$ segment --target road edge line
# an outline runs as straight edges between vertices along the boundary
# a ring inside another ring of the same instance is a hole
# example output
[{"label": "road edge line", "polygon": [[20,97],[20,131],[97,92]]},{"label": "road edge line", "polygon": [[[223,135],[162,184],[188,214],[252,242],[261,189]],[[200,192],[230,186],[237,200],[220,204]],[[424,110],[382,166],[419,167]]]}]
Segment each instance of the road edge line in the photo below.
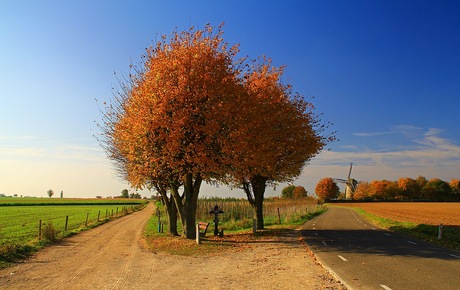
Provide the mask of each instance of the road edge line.
[{"label": "road edge line", "polygon": [[333,276],[333,278],[340,282],[342,284],[349,290],[354,290],[354,288],[352,287],[346,282],[336,273],[330,268],[325,265],[321,260],[311,249],[308,245],[304,238],[302,234],[302,226],[299,226],[297,229],[299,232],[301,239],[302,244],[304,245],[308,254],[314,258],[315,262],[316,263],[322,267]]}]

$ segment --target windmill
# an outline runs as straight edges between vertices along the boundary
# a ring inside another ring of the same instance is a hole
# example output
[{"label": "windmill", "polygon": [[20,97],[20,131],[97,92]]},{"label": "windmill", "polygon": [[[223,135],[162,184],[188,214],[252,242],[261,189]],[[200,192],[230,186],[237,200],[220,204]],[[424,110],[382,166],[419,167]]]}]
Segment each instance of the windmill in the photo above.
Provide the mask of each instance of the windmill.
[{"label": "windmill", "polygon": [[350,163],[349,174],[348,172],[348,177],[345,181],[345,179],[334,178],[334,181],[345,183],[346,186],[345,191],[345,195],[346,199],[353,199],[353,195],[357,187],[358,183],[356,179],[351,178],[351,175],[353,163]]}]

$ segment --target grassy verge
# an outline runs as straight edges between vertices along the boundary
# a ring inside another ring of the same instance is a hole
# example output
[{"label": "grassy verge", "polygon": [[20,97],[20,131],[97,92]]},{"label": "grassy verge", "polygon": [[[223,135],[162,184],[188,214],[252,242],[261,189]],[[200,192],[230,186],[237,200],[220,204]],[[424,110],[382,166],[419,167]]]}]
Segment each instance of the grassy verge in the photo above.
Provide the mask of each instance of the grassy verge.
[{"label": "grassy verge", "polygon": [[[216,255],[227,250],[239,250],[248,243],[255,242],[271,241],[286,234],[309,220],[323,213],[328,208],[324,207],[319,207],[312,211],[290,215],[290,219],[283,219],[280,225],[278,215],[271,215],[265,216],[265,230],[260,230],[255,233],[252,232],[252,220],[246,219],[239,221],[232,220],[225,222],[219,223],[219,228],[224,229],[224,238],[213,236],[213,231],[214,223],[210,224],[206,235],[201,245],[197,245],[195,240],[186,239],[180,236],[174,237],[167,234],[167,224],[165,224],[162,233],[158,233],[158,217],[154,215],[149,220],[145,229],[144,236],[147,248],[154,252],[163,252],[178,255]],[[178,233],[182,232],[182,228],[179,221],[178,226]]]},{"label": "grassy verge", "polygon": [[418,224],[410,222],[399,222],[371,214],[359,208],[351,208],[363,216],[368,221],[380,227],[390,231],[399,233],[441,246],[460,251],[460,226],[444,226],[443,231],[442,238],[438,240],[438,235],[439,227],[434,225]]}]

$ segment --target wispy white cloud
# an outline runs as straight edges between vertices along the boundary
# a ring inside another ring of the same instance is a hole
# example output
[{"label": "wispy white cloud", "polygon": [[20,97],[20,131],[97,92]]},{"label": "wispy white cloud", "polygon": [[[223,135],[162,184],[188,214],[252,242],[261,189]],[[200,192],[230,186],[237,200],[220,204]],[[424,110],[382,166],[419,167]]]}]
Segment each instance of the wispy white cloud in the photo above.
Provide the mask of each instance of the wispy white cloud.
[{"label": "wispy white cloud", "polygon": [[394,133],[390,131],[388,132],[359,132],[353,133],[354,136],[363,137],[371,137],[385,135],[393,134]]},{"label": "wispy white cloud", "polygon": [[324,152],[314,159],[314,163],[317,165],[343,164],[344,161],[353,161],[357,163],[372,164],[401,167],[419,165],[417,166],[435,165],[444,166],[458,164],[460,157],[460,146],[451,142],[451,141],[440,136],[443,130],[431,128],[426,131],[420,139],[416,138],[409,141],[415,146],[397,146],[386,148],[385,150],[377,149],[372,150],[368,148],[358,151],[355,149],[352,151],[332,151]]},{"label": "wispy white cloud", "polygon": [[[326,177],[346,178],[350,162],[354,163],[352,176],[357,179],[370,181],[376,179],[383,179],[396,180],[401,177],[415,177],[422,175],[428,178],[440,178],[449,182],[452,178],[460,178],[460,145],[454,143],[450,140],[442,137],[444,130],[434,128],[424,129],[408,125],[402,125],[391,128],[392,133],[402,135],[408,144],[403,145],[397,144],[383,148],[372,148],[354,145],[340,146],[338,150],[324,151],[313,159],[295,183],[305,186],[309,192],[313,193],[315,186],[319,179]],[[277,192],[270,191],[272,195],[278,195],[284,185],[280,185]]]},{"label": "wispy white cloud", "polygon": [[404,136],[406,139],[411,140],[419,139],[423,134],[423,128],[418,127],[416,126],[405,124],[400,124],[402,125],[397,125],[392,127],[390,130],[396,134],[400,134]]}]

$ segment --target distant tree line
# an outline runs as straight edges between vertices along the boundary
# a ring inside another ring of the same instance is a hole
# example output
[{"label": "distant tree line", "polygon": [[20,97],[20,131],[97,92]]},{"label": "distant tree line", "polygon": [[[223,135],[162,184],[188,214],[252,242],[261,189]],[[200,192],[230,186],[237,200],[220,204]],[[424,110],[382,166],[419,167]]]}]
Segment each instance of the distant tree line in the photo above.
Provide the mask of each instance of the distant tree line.
[{"label": "distant tree line", "polygon": [[[364,181],[360,181],[353,195],[353,200],[373,200],[396,201],[410,201],[414,200],[437,201],[460,201],[460,181],[457,179],[452,179],[449,183],[438,178],[427,180],[424,176],[420,176],[415,179],[408,177],[400,178],[396,181],[385,180],[374,180],[370,182]],[[324,178],[318,182],[315,192],[320,199],[333,199],[339,197],[339,190],[337,185],[332,178]]]},{"label": "distant tree line", "polygon": [[450,183],[449,183],[438,178],[434,178],[429,180],[422,176],[415,179],[407,177],[405,178],[400,178],[396,181],[382,180],[374,180],[370,182],[360,182],[354,194],[354,199],[362,200],[363,199],[390,200],[418,200],[441,201],[460,201],[460,181],[457,179],[452,179]]},{"label": "distant tree line", "polygon": [[127,189],[123,189],[121,193],[121,196],[119,197],[124,198],[141,199],[142,197],[139,193],[135,192],[137,193],[131,193],[131,195]]}]

